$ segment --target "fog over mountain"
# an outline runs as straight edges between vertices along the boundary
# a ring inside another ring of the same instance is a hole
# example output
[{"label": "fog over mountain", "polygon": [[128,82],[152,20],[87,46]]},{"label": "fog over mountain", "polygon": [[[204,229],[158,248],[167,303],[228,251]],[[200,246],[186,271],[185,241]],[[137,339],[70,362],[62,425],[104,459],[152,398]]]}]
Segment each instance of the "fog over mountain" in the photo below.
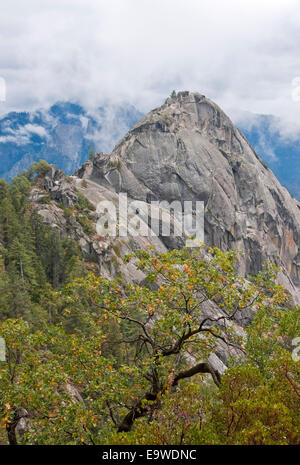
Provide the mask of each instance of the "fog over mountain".
[{"label": "fog over mountain", "polygon": [[[299,31],[299,3],[295,0],[259,1],[243,2],[232,0],[225,2],[220,0],[183,2],[179,0],[152,1],[116,0],[112,2],[88,0],[45,0],[42,5],[35,0],[22,1],[12,0],[1,7],[0,27],[6,39],[0,42],[0,80],[6,87],[5,95],[0,84],[0,147],[1,175],[9,179],[37,158],[47,158],[70,173],[86,158],[88,147],[94,144],[96,150],[109,151],[141,115],[160,105],[173,90],[187,89],[202,93],[217,102],[244,132],[262,159],[267,162],[278,178],[299,199],[299,158],[297,149],[300,136],[300,86],[298,61],[300,40]],[[67,109],[59,108],[64,121],[58,121],[51,109],[58,102],[73,102],[81,108],[71,110],[72,117],[67,117]],[[240,113],[251,115],[246,120]],[[272,115],[267,118],[252,115]],[[132,104],[138,111],[127,108]]]},{"label": "fog over mountain", "polygon": [[111,151],[116,143],[132,125],[142,116],[132,105],[117,106],[111,105],[96,109],[93,113],[89,113],[80,105],[68,102],[60,102],[47,109],[43,109],[32,112],[10,113],[0,119],[0,176],[10,180],[22,171],[28,169],[33,162],[44,159],[50,163],[54,163],[68,174],[72,173],[87,159],[90,147],[105,152]]}]

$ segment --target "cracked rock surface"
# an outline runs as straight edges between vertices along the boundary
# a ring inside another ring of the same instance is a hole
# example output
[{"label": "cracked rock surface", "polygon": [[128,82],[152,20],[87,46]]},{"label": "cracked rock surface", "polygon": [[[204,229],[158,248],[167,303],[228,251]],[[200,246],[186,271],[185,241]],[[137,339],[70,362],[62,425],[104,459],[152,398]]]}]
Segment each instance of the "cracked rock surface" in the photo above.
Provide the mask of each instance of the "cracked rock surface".
[{"label": "cracked rock surface", "polygon": [[280,282],[288,289],[296,303],[300,303],[300,205],[279,182],[269,168],[263,163],[240,131],[236,128],[228,117],[214,102],[197,93],[180,92],[173,98],[168,98],[164,105],[150,112],[133,127],[109,155],[99,154],[94,161],[85,163],[77,173],[79,177],[88,179],[114,192],[126,192],[131,198],[149,202],[153,200],[173,202],[189,200],[205,202],[205,241],[207,245],[214,245],[224,250],[233,249],[240,250],[239,272],[243,275],[259,272],[266,260],[274,260],[283,270],[279,277]]}]

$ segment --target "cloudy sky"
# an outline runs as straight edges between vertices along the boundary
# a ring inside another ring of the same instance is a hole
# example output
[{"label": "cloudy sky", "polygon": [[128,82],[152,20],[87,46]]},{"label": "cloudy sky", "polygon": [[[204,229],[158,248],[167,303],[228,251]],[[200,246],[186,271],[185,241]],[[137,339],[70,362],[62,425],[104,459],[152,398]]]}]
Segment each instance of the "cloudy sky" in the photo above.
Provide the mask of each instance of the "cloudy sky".
[{"label": "cloudy sky", "polygon": [[91,108],[106,101],[119,102],[126,101],[134,104],[142,111],[146,111],[158,105],[175,89],[198,91],[213,99],[234,117],[239,110],[277,115],[289,120],[297,128],[300,121],[300,103],[299,99],[300,77],[300,0],[73,0],[2,0],[0,7],[0,76],[6,81],[6,102],[0,102],[0,113],[46,106],[58,100],[72,100]]}]

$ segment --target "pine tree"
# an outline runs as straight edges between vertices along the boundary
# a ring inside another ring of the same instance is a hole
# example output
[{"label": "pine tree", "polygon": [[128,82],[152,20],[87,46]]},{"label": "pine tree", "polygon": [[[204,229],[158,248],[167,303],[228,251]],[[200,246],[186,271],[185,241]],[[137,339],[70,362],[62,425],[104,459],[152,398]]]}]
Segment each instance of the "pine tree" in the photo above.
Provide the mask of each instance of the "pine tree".
[{"label": "pine tree", "polygon": [[95,151],[93,146],[91,146],[89,150],[89,160],[93,161],[95,157]]}]

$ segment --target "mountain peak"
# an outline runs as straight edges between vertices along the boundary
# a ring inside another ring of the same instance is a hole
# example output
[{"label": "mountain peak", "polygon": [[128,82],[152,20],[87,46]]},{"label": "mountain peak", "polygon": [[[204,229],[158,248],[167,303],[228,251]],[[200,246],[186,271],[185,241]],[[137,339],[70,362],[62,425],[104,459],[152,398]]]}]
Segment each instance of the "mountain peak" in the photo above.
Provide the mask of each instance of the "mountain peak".
[{"label": "mountain peak", "polygon": [[228,116],[211,100],[200,94],[184,91],[170,96],[162,106],[151,111],[134,126],[121,141],[110,155],[99,155],[92,163],[80,170],[79,175],[90,179],[116,192],[126,192],[131,198],[147,202],[151,200],[164,201],[205,201],[205,242],[225,250],[236,249],[241,251],[240,274],[256,273],[261,269],[265,260],[275,261],[284,270],[281,278],[282,282],[293,294],[296,301],[300,302],[300,264],[299,260],[300,242],[300,211],[297,203],[256,154],[241,132],[235,127]]},{"label": "mountain peak", "polygon": [[206,97],[198,92],[183,91],[179,91],[177,92],[173,91],[171,95],[166,101],[167,103],[170,99],[175,100],[181,102],[185,100],[193,100],[202,99]]},{"label": "mountain peak", "polygon": [[206,137],[213,140],[226,152],[235,152],[240,153],[240,148],[234,133],[239,131],[234,126],[230,119],[220,108],[217,104],[200,93],[185,91],[181,91],[168,97],[163,105],[151,111],[134,126],[125,137],[125,139],[131,134],[135,134],[147,128],[154,131],[157,129],[174,134],[178,134],[182,131],[200,132]]}]

